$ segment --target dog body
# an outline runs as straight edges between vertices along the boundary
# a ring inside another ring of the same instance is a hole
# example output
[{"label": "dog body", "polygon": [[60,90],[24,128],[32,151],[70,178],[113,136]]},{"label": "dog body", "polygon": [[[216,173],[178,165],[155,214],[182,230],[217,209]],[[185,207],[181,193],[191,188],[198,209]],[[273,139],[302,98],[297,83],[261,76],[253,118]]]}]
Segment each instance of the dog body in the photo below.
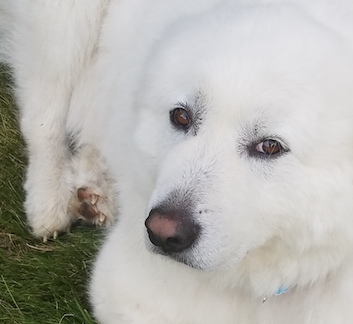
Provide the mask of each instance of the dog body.
[{"label": "dog body", "polygon": [[[98,320],[101,324],[136,323],[192,324],[217,323],[265,324],[284,323],[351,323],[353,318],[353,216],[353,92],[353,5],[348,1],[259,1],[183,0],[161,1],[121,0],[78,2],[74,5],[60,2],[55,17],[48,16],[36,5],[32,16],[22,12],[23,17],[48,17],[37,29],[24,28],[12,34],[10,48],[27,45],[10,62],[14,68],[18,86],[17,91],[22,111],[22,129],[29,145],[30,163],[26,187],[28,193],[26,206],[30,223],[36,235],[42,236],[64,230],[72,221],[66,210],[71,201],[76,188],[90,188],[103,199],[99,207],[109,225],[113,220],[115,201],[119,207],[119,220],[109,233],[95,264],[90,290],[91,301]],[[73,140],[74,148],[71,153],[66,144],[68,133]],[[74,35],[60,32],[69,22]],[[54,15],[53,6],[48,2],[47,9]],[[49,218],[49,211],[59,216]],[[42,158],[37,152],[47,152]]]}]

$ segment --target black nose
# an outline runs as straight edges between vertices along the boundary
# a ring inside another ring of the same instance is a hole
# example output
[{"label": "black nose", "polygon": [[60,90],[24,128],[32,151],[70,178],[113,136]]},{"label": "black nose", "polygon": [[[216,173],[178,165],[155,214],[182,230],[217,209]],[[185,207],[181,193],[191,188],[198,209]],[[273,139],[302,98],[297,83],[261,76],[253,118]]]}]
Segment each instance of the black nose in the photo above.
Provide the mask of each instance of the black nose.
[{"label": "black nose", "polygon": [[181,252],[192,246],[197,239],[200,231],[200,226],[194,222],[190,213],[183,210],[165,210],[162,208],[152,209],[145,223],[148,233],[150,241],[155,245],[162,248],[164,252]]}]

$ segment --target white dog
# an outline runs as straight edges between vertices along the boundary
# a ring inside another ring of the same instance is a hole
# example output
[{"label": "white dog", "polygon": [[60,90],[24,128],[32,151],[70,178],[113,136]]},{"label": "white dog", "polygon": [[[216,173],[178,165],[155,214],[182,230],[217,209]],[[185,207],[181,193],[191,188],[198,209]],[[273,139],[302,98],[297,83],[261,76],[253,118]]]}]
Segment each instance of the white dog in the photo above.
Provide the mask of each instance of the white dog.
[{"label": "white dog", "polygon": [[196,0],[144,1],[138,0],[18,1],[1,9],[13,15],[11,31],[6,53],[15,71],[17,95],[22,112],[22,129],[29,145],[30,163],[26,185],[28,219],[35,235],[46,238],[66,229],[74,219],[83,218],[98,224],[113,223],[116,199],[119,207],[119,220],[109,234],[95,265],[90,290],[91,301],[97,318],[101,324],[283,324],[347,324],[353,321],[353,2],[346,0],[331,1],[279,0]]}]

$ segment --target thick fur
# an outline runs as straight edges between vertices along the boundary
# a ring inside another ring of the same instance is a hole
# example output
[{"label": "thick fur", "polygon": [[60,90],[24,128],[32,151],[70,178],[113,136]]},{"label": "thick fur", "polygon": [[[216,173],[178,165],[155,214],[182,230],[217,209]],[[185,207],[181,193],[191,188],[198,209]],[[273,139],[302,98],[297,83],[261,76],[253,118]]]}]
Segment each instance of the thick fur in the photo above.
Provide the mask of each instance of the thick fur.
[{"label": "thick fur", "polygon": [[[352,323],[353,317],[353,112],[353,6],[350,1],[260,0],[248,1],[194,0],[149,1],[133,0],[109,1],[76,1],[74,6],[66,3],[40,1],[23,11],[22,16],[33,20],[30,28],[16,29],[12,41],[18,48],[13,59],[20,103],[23,112],[22,125],[32,158],[26,186],[28,194],[26,206],[32,228],[61,228],[72,189],[83,184],[71,184],[68,192],[68,179],[75,179],[77,172],[70,171],[70,177],[61,177],[69,164],[63,137],[73,133],[80,146],[99,152],[93,160],[99,164],[92,178],[104,173],[109,184],[111,174],[118,187],[119,220],[109,233],[96,262],[90,287],[90,295],[96,318],[103,324],[181,324],[230,323],[253,324],[297,324]],[[163,254],[149,241],[144,223],[151,210],[167,202],[173,209],[184,210],[201,229],[199,236],[191,248],[176,254]],[[171,124],[170,111],[182,104],[194,118],[192,126],[187,132]],[[283,152],[274,156],[264,155],[257,150],[268,138],[282,144]],[[82,163],[90,161],[90,154],[82,154]],[[288,289],[287,293],[276,296],[277,289]],[[41,181],[48,178],[55,179],[55,184]],[[49,221],[48,212],[59,216]],[[22,5],[34,2],[21,0]]]}]

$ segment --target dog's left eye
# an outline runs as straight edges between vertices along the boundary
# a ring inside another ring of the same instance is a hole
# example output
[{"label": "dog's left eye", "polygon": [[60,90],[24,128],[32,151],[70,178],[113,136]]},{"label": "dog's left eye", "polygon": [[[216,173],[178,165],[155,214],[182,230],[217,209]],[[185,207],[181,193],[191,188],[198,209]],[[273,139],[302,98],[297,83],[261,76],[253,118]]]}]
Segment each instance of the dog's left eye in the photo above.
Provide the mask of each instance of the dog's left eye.
[{"label": "dog's left eye", "polygon": [[257,144],[256,144],[254,148],[256,152],[264,155],[273,157],[278,155],[284,152],[285,151],[283,147],[280,142],[277,141],[272,139],[267,139],[263,141]]},{"label": "dog's left eye", "polygon": [[171,122],[175,127],[180,128],[186,130],[189,128],[192,122],[192,120],[189,113],[186,109],[182,108],[174,108],[170,113],[170,118]]}]

